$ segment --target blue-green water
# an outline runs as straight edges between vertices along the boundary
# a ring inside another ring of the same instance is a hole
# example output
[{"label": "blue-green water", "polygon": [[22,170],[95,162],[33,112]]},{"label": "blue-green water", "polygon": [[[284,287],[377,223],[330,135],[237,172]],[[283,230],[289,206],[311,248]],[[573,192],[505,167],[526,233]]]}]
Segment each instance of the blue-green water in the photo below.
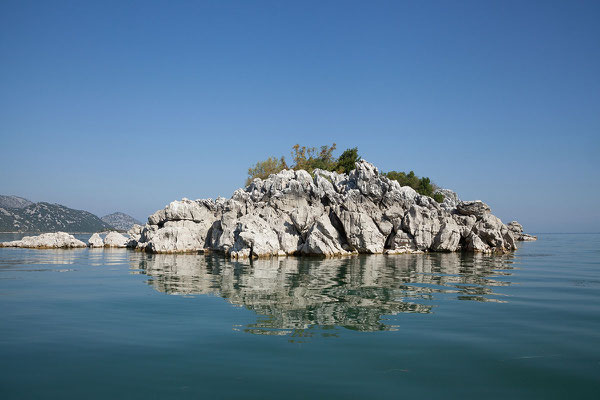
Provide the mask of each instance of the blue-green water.
[{"label": "blue-green water", "polygon": [[540,235],[539,242],[523,243],[515,254],[506,256],[471,256],[456,254],[373,256],[328,260],[291,258],[250,262],[229,262],[217,256],[187,255],[154,256],[125,250],[39,250],[0,248],[0,399],[77,398],[250,398],[254,399],[357,398],[598,398],[600,391],[600,235],[555,235]]}]

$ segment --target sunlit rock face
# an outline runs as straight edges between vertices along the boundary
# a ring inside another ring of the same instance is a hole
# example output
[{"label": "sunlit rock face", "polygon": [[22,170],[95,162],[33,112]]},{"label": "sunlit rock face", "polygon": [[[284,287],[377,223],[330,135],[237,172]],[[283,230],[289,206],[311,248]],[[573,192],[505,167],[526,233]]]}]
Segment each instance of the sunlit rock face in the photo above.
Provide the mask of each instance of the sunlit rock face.
[{"label": "sunlit rock face", "polygon": [[289,333],[293,331],[309,331],[316,328],[341,327],[359,331],[372,331],[394,329],[384,323],[385,315],[404,313],[433,313],[432,302],[436,296],[456,296],[458,300],[503,301],[494,291],[494,287],[509,285],[507,278],[512,268],[512,255],[494,256],[462,253],[439,253],[431,255],[412,254],[401,257],[393,257],[384,255],[367,257],[361,256],[323,259],[307,258],[274,258],[249,261],[229,261],[217,256],[169,254],[155,254],[132,258],[131,265],[134,270],[147,275],[149,284],[157,291],[173,295],[218,295],[235,305],[244,306],[260,315],[258,323],[245,327],[249,333],[272,334]]},{"label": "sunlit rock face", "polygon": [[104,242],[100,235],[98,233],[94,233],[88,240],[88,247],[95,248],[104,247]]},{"label": "sunlit rock face", "polygon": [[108,233],[104,239],[104,245],[105,247],[116,248],[125,248],[127,244],[130,239],[127,237],[117,232],[113,231],[112,231]]},{"label": "sunlit rock face", "polygon": [[477,252],[508,252],[516,249],[512,232],[496,217],[491,214],[489,206],[481,201],[462,202],[448,188],[442,191],[446,198],[440,205],[430,197],[420,195],[410,187],[404,187],[380,174],[374,165],[361,159],[349,174],[340,174],[316,169],[312,176],[305,171],[284,170],[264,180],[256,179],[246,188],[236,190],[231,198],[175,201],[151,216],[136,241],[130,242],[129,246],[155,253],[170,253],[216,251],[233,258],[252,258],[295,255],[335,256],[357,254],[396,254],[403,253],[472,251]]},{"label": "sunlit rock face", "polygon": [[35,248],[73,248],[86,247],[85,243],[75,238],[74,236],[64,232],[56,232],[52,233],[46,233],[36,236],[25,236],[20,240],[8,242],[0,243],[0,247],[12,247]]}]

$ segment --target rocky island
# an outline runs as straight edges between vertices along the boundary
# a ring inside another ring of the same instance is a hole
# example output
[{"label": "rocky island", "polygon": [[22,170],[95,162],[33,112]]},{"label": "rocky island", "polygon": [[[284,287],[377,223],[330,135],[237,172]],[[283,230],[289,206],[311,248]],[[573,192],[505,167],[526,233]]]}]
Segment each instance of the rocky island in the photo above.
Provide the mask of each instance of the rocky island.
[{"label": "rocky island", "polygon": [[[519,240],[536,240],[534,236],[524,234],[522,226],[516,220],[506,225],[491,213],[490,207],[482,201],[461,201],[455,193],[447,189],[438,190],[444,196],[441,203],[381,174],[374,165],[361,159],[348,174],[315,169],[310,175],[307,171],[285,169],[264,179],[256,178],[244,189],[237,189],[229,200],[225,198],[175,201],[150,216],[145,226],[136,225],[128,231],[128,237],[112,231],[104,240],[95,233],[87,244],[92,247],[126,247],[154,253],[185,253],[218,252],[232,258],[251,258],[296,255],[335,256],[358,254],[393,254],[431,252],[509,252],[516,249],[515,242]],[[64,239],[58,241],[47,236],[47,245],[30,238],[2,244],[6,246],[29,247],[76,247],[83,245],[60,237]]]},{"label": "rocky island", "polygon": [[174,201],[149,217],[147,225],[131,233],[136,249],[157,253],[217,251],[234,258],[304,255],[336,256],[361,253],[370,254],[393,254],[437,251],[508,252],[516,249],[515,241],[522,238],[515,224],[511,229],[490,212],[490,208],[482,201],[461,201],[456,194],[443,189],[444,201],[440,203],[380,174],[377,167],[361,159],[348,175],[316,169],[310,174],[303,170],[284,170],[265,179],[255,179],[244,189],[237,189],[231,198]]}]

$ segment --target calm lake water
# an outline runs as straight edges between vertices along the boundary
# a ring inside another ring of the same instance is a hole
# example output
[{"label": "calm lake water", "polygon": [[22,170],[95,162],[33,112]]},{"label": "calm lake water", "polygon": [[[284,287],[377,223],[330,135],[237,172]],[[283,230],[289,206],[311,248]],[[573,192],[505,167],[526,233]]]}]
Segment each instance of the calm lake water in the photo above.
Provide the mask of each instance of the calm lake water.
[{"label": "calm lake water", "polygon": [[[546,234],[534,243],[523,243],[515,254],[504,256],[480,256],[453,254],[370,256],[327,260],[287,258],[250,262],[229,262],[218,256],[188,255],[150,255],[124,250],[39,250],[0,248],[0,399],[50,398],[123,398],[132,399],[204,398],[298,399],[315,398],[528,398],[598,398],[600,394],[600,234]],[[14,239],[9,235],[0,235],[0,241]]]}]

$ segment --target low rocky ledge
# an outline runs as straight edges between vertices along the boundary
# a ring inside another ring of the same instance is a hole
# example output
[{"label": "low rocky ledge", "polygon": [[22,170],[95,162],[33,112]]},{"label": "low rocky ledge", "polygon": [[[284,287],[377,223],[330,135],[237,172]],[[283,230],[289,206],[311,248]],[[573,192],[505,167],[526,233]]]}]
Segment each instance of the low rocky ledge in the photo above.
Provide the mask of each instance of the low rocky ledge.
[{"label": "low rocky ledge", "polygon": [[126,248],[129,241],[131,239],[117,232],[111,231],[106,236],[103,241],[104,247],[115,248]]},{"label": "low rocky ledge", "polygon": [[8,242],[0,243],[0,247],[10,247],[33,248],[77,248],[86,247],[85,243],[75,238],[74,236],[64,232],[56,232],[52,233],[46,233],[36,236],[27,236],[19,240]]},{"label": "low rocky ledge", "polygon": [[420,195],[413,189],[383,176],[374,165],[361,159],[348,175],[315,169],[312,175],[305,171],[284,170],[264,180],[256,179],[246,188],[237,190],[229,200],[225,198],[175,201],[150,216],[144,228],[135,227],[127,246],[154,253],[174,253],[216,251],[233,258],[248,258],[294,255],[334,256],[357,254],[397,254],[435,251],[508,252],[516,249],[515,241],[534,238],[523,233],[519,223],[508,226],[491,213],[490,207],[481,201],[461,201],[455,193],[447,189],[441,189],[446,199],[440,204],[428,196]]},{"label": "low rocky ledge", "polygon": [[534,241],[538,239],[536,238],[538,237],[523,233],[523,228],[521,224],[516,221],[511,221],[511,222],[507,224],[508,229],[509,229],[517,241]]}]

